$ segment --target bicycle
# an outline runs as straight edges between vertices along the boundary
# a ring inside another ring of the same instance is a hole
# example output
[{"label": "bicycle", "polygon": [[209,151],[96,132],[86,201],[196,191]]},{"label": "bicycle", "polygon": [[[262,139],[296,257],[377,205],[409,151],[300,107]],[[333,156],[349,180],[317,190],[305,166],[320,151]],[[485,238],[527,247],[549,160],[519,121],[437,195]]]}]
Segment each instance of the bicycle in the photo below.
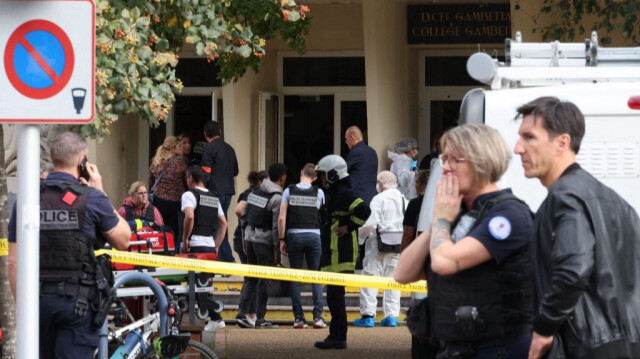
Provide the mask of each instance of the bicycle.
[{"label": "bicycle", "polygon": [[107,358],[109,342],[117,345],[109,358],[113,359],[126,358],[154,358],[193,357],[212,359],[218,359],[217,355],[209,347],[202,343],[190,339],[190,333],[179,333],[178,324],[181,313],[180,306],[172,290],[160,281],[140,272],[131,272],[118,277],[114,286],[116,288],[129,281],[142,282],[150,287],[156,298],[156,311],[136,321],[120,298],[115,300],[123,315],[127,316],[132,323],[117,330],[109,329],[106,321],[101,330],[101,340],[97,358]]}]

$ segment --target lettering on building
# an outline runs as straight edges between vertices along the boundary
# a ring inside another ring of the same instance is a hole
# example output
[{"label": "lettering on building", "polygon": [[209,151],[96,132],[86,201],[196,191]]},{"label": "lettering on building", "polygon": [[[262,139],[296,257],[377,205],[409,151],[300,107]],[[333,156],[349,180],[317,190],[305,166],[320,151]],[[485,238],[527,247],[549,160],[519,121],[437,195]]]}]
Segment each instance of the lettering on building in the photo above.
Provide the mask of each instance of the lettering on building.
[{"label": "lettering on building", "polygon": [[511,16],[509,4],[495,4],[473,5],[407,5],[408,44],[467,43],[503,43],[505,38],[511,38]]}]

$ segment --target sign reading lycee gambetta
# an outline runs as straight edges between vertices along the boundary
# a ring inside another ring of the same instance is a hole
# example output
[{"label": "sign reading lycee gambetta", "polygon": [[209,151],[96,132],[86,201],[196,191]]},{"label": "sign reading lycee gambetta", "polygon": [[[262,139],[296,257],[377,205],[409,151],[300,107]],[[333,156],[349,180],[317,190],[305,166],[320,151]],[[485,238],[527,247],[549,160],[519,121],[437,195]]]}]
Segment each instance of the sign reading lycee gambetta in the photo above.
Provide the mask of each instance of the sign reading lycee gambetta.
[{"label": "sign reading lycee gambetta", "polygon": [[503,43],[505,38],[511,38],[511,17],[509,4],[495,4],[473,5],[407,5],[408,44],[431,44],[454,43]]}]

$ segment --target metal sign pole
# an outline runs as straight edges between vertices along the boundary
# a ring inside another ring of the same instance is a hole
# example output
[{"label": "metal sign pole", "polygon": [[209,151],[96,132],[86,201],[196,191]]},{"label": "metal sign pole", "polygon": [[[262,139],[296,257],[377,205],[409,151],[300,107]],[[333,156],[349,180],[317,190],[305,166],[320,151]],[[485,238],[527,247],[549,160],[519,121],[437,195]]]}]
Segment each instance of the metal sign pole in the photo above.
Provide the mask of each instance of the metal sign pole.
[{"label": "metal sign pole", "polygon": [[40,202],[39,179],[40,143],[40,130],[38,125],[19,124],[18,129],[18,185],[17,208],[17,296],[16,300],[17,328],[17,357],[38,359],[39,355],[39,301],[40,297],[39,288],[40,252],[39,223]]}]

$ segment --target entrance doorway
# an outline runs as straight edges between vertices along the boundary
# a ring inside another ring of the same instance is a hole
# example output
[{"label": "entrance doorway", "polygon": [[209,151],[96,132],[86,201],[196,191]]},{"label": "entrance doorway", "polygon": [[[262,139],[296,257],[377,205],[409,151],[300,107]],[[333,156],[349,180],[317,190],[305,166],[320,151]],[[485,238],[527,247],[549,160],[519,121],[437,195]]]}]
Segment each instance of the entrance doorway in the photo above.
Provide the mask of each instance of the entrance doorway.
[{"label": "entrance doorway", "polygon": [[344,143],[343,137],[347,127],[354,125],[360,127],[366,139],[367,123],[365,94],[335,94],[333,95],[290,95],[284,96],[284,113],[283,160],[288,169],[287,183],[298,183],[300,171],[306,163],[317,163],[323,157],[330,154],[339,154],[344,157],[348,153],[348,149]]}]

